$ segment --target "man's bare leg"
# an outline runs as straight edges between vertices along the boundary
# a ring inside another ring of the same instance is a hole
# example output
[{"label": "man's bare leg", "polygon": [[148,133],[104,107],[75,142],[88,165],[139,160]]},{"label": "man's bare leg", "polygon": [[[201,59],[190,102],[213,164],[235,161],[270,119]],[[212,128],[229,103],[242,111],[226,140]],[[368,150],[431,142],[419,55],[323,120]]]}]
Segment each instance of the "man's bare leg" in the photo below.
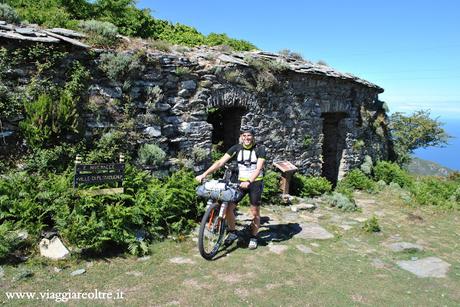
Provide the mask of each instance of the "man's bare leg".
[{"label": "man's bare leg", "polygon": [[229,203],[227,207],[226,218],[228,225],[228,229],[231,231],[235,230],[236,226],[234,210],[236,205],[234,204],[236,203]]},{"label": "man's bare leg", "polygon": [[260,206],[252,206],[252,204],[250,208],[253,218],[253,220],[251,224],[251,233],[253,237],[257,236],[259,228],[260,228]]}]

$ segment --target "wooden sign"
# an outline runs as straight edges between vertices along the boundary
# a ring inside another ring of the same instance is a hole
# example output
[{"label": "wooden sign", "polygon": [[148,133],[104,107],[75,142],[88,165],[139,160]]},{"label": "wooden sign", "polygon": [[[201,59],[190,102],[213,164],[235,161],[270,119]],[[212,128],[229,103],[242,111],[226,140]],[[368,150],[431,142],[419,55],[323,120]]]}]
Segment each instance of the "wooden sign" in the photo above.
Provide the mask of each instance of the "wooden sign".
[{"label": "wooden sign", "polygon": [[290,162],[288,161],[278,161],[273,163],[281,172],[285,173],[289,172],[293,172],[297,170],[298,168]]},{"label": "wooden sign", "polygon": [[[81,157],[78,155],[75,162],[75,173],[73,187],[76,188],[81,184],[95,184],[114,183],[114,182],[122,184],[124,177],[125,169],[124,156],[120,154],[120,163],[111,163],[89,164],[81,164]],[[123,193],[123,188],[110,188],[112,189],[96,190],[89,190],[87,194],[95,195],[114,194]]]},{"label": "wooden sign", "polygon": [[283,194],[289,194],[290,184],[290,182],[294,173],[298,168],[290,162],[288,161],[278,161],[273,163],[282,173],[280,185]]}]

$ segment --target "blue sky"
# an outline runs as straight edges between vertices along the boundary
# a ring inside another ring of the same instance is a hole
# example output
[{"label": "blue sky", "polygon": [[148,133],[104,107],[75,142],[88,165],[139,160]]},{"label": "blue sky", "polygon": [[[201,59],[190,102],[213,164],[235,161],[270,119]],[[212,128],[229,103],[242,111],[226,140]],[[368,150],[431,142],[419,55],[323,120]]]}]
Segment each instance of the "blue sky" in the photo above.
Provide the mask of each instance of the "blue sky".
[{"label": "blue sky", "polygon": [[422,108],[430,108],[433,115],[443,118],[460,118],[460,1],[449,0],[427,1],[394,1],[348,0],[299,1],[239,0],[228,1],[206,0],[185,1],[171,0],[158,0],[154,1],[138,1],[138,7],[150,8],[155,17],[192,26],[206,35],[211,32],[226,33],[231,37],[250,41],[261,49],[275,52],[286,48],[300,53],[307,59],[314,61],[323,60],[331,66],[343,72],[349,72],[379,85],[386,90],[379,97],[388,103],[391,111],[410,111]]}]

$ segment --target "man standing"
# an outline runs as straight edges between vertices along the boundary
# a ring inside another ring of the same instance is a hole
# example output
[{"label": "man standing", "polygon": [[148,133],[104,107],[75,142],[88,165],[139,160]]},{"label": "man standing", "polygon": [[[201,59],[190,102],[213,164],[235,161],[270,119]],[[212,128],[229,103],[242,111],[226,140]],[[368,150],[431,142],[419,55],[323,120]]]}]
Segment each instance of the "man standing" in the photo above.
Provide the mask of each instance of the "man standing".
[{"label": "man standing", "polygon": [[[257,248],[257,234],[260,227],[260,213],[261,197],[263,190],[263,168],[266,156],[265,150],[263,146],[259,146],[255,144],[254,129],[250,128],[242,128],[240,135],[240,143],[232,146],[222,158],[217,161],[202,174],[196,177],[196,180],[200,182],[208,175],[216,171],[224,165],[230,160],[236,160],[238,165],[238,178],[240,186],[243,191],[243,196],[249,194],[251,207],[251,211],[253,218],[251,225],[251,236],[248,248],[253,249]],[[235,222],[234,209],[237,203],[229,203],[226,216],[228,224],[228,234],[224,243],[228,245],[238,238],[235,227]],[[237,202],[241,201],[242,197]]]}]

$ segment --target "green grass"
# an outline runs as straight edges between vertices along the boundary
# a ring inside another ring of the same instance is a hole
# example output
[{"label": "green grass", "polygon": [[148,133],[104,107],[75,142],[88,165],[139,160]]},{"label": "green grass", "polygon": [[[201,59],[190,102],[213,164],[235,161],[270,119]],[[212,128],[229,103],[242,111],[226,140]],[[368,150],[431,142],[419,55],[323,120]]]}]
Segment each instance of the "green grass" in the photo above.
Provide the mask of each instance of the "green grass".
[{"label": "green grass", "polygon": [[[183,242],[166,241],[153,245],[151,257],[145,262],[131,256],[92,260],[89,267],[87,261],[77,260],[56,263],[34,259],[16,266],[4,266],[5,276],[0,282],[0,301],[13,306],[36,303],[24,300],[6,301],[3,291],[95,291],[123,291],[125,300],[111,302],[97,301],[98,304],[128,304],[133,306],[158,305],[208,306],[212,305],[239,306],[243,305],[266,306],[306,305],[315,306],[367,306],[454,306],[460,304],[460,265],[459,230],[460,212],[441,212],[429,207],[418,208],[405,206],[390,190],[386,190],[376,196],[363,193],[354,194],[363,211],[346,213],[320,205],[313,213],[302,212],[299,216],[299,223],[316,222],[336,236],[331,240],[304,240],[295,236],[285,241],[271,243],[287,245],[289,250],[280,255],[272,253],[267,246],[260,246],[255,252],[244,248],[236,248],[226,256],[214,261],[206,261],[200,257],[194,241],[190,238]],[[436,256],[452,264],[446,278],[419,278],[399,268],[395,262],[399,260],[408,260],[414,257],[423,258]],[[418,243],[425,247],[424,251],[395,253],[383,246],[398,235],[401,241]],[[368,218],[375,214],[378,218],[382,231],[378,233],[366,233],[361,228],[364,222],[357,222],[353,218]],[[288,213],[289,208],[275,206],[263,208],[262,214],[280,220],[282,215]],[[32,277],[17,281],[13,278],[26,269],[35,273]],[[174,257],[182,257],[192,260],[195,264],[175,264],[169,260]],[[303,254],[295,247],[298,243],[312,248],[313,254]],[[71,301],[72,305],[92,306],[96,301]],[[70,273],[79,268],[85,268],[87,273],[71,278]],[[353,228],[347,231],[339,226],[349,222]],[[58,273],[54,272],[55,265],[64,269]],[[380,268],[371,264],[379,260]],[[376,197],[376,203],[365,201]]]}]

